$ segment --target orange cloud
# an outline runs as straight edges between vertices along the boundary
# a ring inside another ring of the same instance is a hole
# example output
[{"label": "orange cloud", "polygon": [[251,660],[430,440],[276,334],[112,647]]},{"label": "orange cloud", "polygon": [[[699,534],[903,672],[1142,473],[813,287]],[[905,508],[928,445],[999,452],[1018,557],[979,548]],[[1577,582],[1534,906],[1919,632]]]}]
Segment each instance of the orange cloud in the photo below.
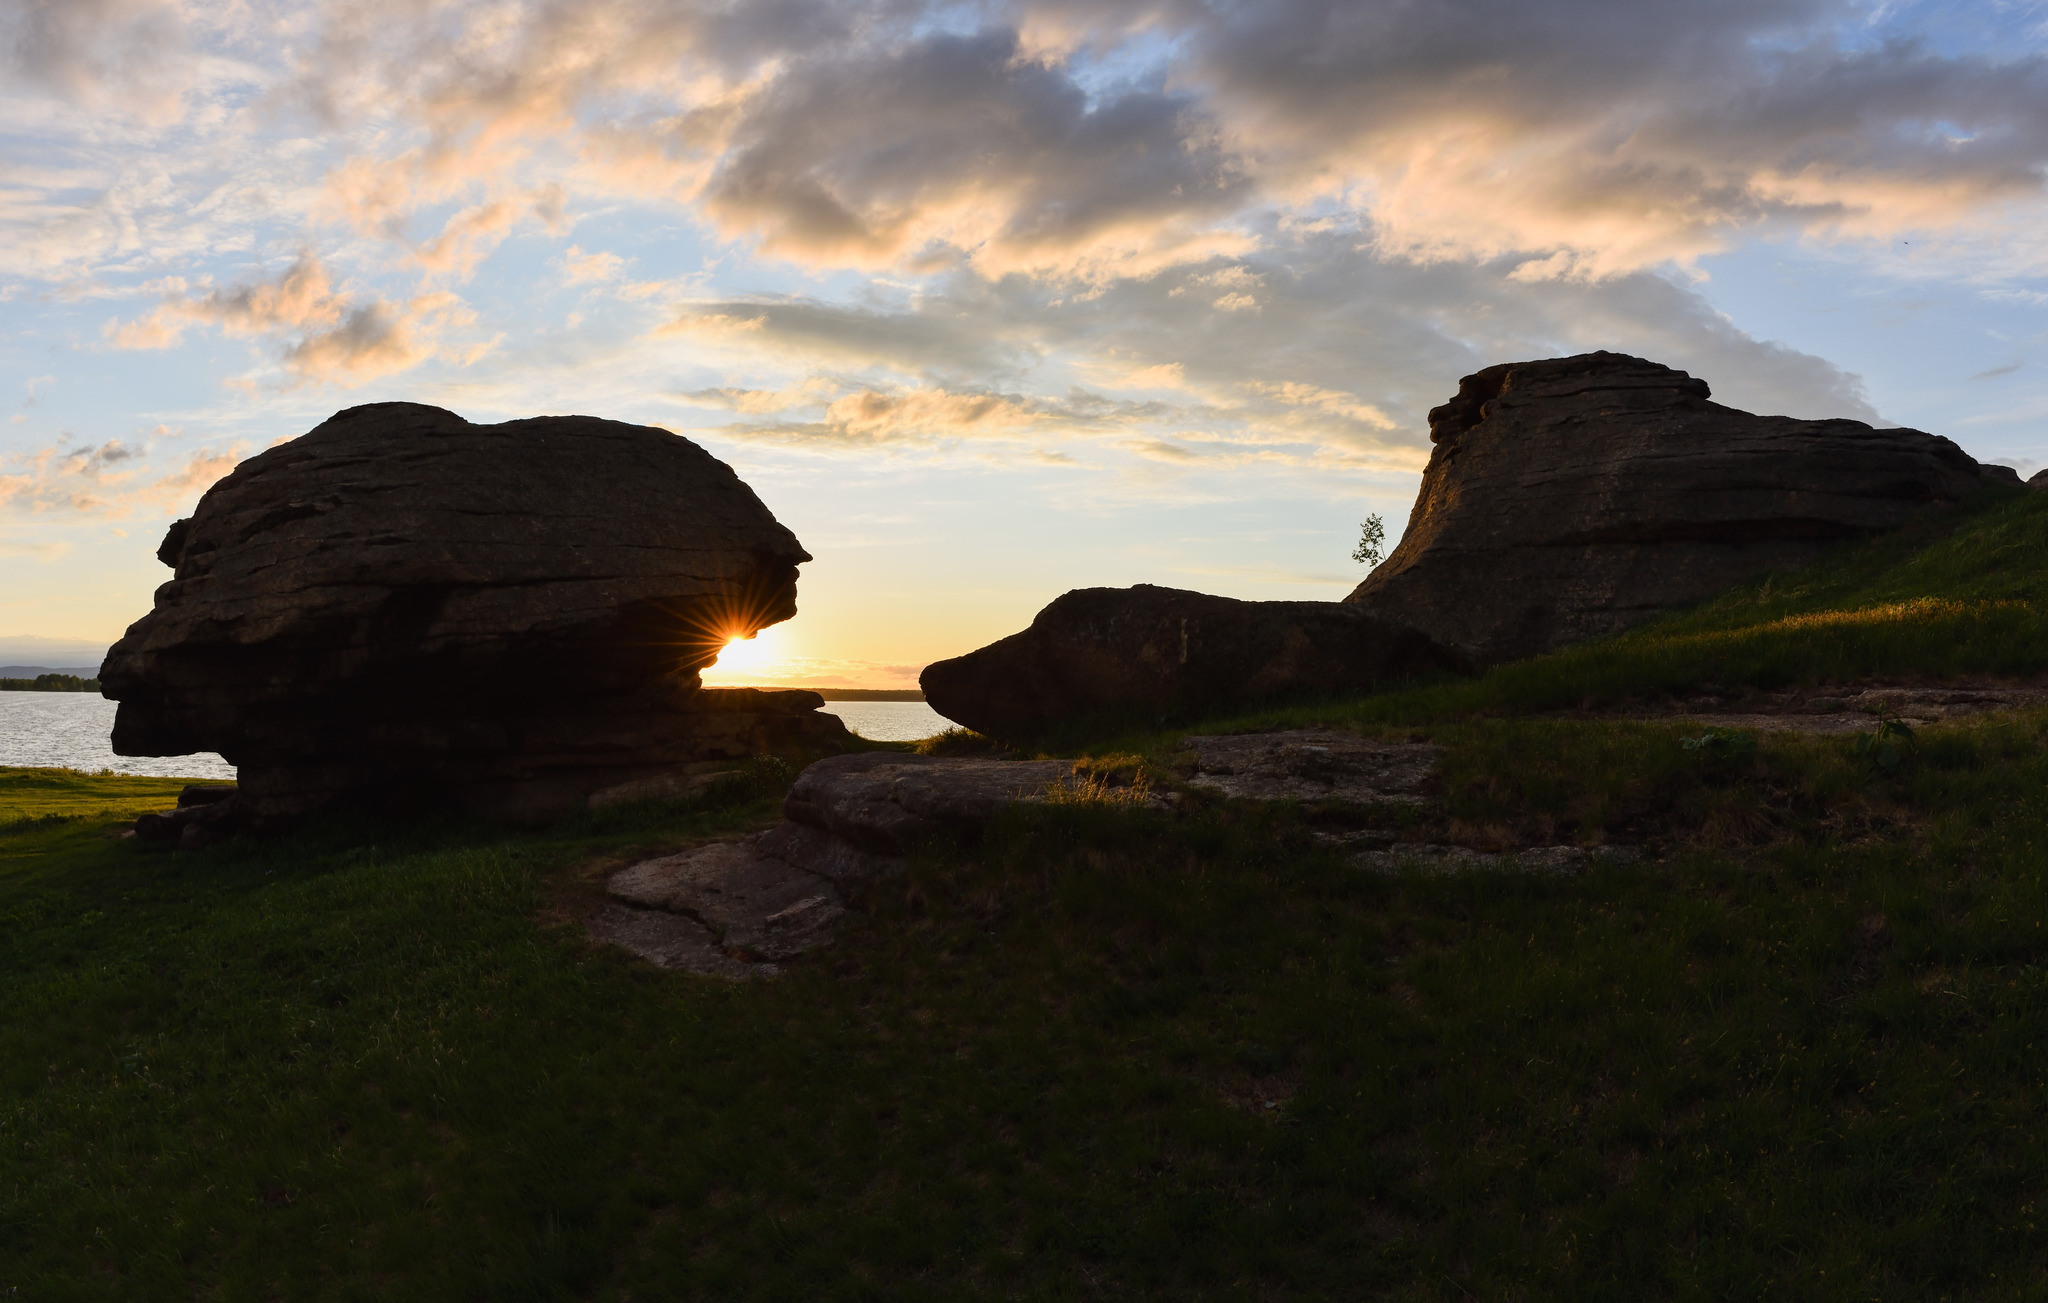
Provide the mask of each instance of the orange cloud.
[{"label": "orange cloud", "polygon": [[301,381],[322,381],[353,385],[410,368],[436,356],[466,365],[490,350],[496,339],[459,348],[444,341],[449,332],[475,324],[475,314],[450,292],[429,293],[397,303],[378,298],[358,304],[336,293],[316,255],[308,249],[276,279],[213,292],[201,297],[177,296],[165,301],[145,316],[129,322],[109,322],[103,332],[116,349],[152,349],[176,346],[188,326],[207,323],[235,336],[297,337],[282,350],[281,363]]},{"label": "orange cloud", "polygon": [[188,455],[182,465],[152,475],[145,451],[114,440],[95,447],[73,448],[50,446],[13,458],[9,469],[0,470],[0,509],[39,514],[58,510],[118,519],[141,511],[165,513],[191,499],[229,472],[242,458],[244,449],[239,443],[223,449],[202,448]]}]

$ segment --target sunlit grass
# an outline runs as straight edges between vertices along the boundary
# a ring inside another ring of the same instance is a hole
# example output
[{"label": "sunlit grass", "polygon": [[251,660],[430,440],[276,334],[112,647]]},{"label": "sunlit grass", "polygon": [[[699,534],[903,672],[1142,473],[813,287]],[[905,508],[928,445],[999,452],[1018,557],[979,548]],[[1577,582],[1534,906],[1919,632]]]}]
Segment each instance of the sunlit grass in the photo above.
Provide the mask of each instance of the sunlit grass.
[{"label": "sunlit grass", "polygon": [[168,778],[122,775],[106,771],[97,775],[69,769],[12,767],[0,766],[0,828],[17,819],[103,815],[110,818],[130,818],[145,812],[170,808],[186,785],[197,782],[218,783],[218,779]]}]

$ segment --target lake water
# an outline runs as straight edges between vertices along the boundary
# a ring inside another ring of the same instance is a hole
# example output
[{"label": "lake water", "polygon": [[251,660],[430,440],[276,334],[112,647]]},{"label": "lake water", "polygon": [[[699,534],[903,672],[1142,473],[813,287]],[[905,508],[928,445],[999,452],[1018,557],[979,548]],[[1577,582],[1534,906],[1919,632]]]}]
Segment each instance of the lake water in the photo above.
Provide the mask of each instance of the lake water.
[{"label": "lake water", "polygon": [[[236,770],[215,753],[168,757],[122,757],[111,752],[110,736],[117,704],[93,693],[55,693],[0,691],[0,766],[65,767],[89,771],[107,769],[126,774],[234,780]],[[880,741],[916,740],[942,732],[954,725],[922,702],[828,702],[824,709],[841,717],[850,729],[864,737]]]},{"label": "lake water", "polygon": [[822,710],[840,716],[850,729],[864,738],[877,741],[906,741],[923,739],[956,727],[955,723],[940,715],[923,701],[827,701]]},{"label": "lake water", "polygon": [[94,693],[0,691],[0,766],[65,767],[89,771],[110,769],[118,773],[234,781],[236,769],[214,752],[170,757],[122,757],[111,752],[110,737],[117,704]]}]

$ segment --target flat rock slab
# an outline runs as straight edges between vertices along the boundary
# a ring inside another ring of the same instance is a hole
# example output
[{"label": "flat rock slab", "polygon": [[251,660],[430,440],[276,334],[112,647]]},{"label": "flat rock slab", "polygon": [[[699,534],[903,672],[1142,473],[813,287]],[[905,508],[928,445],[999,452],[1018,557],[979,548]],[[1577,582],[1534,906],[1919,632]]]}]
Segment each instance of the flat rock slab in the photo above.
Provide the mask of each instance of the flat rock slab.
[{"label": "flat rock slab", "polygon": [[744,980],[757,976],[773,976],[781,970],[774,964],[746,962],[725,954],[713,932],[699,922],[680,915],[637,908],[611,902],[585,923],[591,939],[618,946],[660,967],[686,971],[732,980]]},{"label": "flat rock slab", "polygon": [[1055,788],[1075,789],[1081,784],[1072,761],[1009,761],[972,758],[933,757],[889,752],[868,752],[832,757],[812,764],[800,775],[784,805],[789,821],[819,829],[873,854],[898,857],[939,828],[983,823],[1015,803],[1042,803]]},{"label": "flat rock slab", "polygon": [[[1649,722],[1681,722],[1702,727],[1772,732],[1794,732],[1818,735],[1841,735],[1872,731],[1878,722],[1871,716],[1858,713],[1796,714],[1699,713],[1687,715],[1657,717]],[[1925,718],[1900,716],[1908,725],[1917,728],[1933,721]]]},{"label": "flat rock slab", "polygon": [[1914,715],[1933,720],[1947,719],[2048,703],[2048,690],[2035,688],[1877,687],[1854,693],[1839,699],[1844,709],[1870,713],[1882,707],[1903,715]]},{"label": "flat rock slab", "polygon": [[1444,874],[1478,871],[1512,871],[1566,875],[1578,873],[1596,865],[1639,863],[1641,854],[1632,848],[1556,846],[1501,853],[1483,852],[1464,847],[1424,844],[1403,844],[1386,849],[1364,851],[1355,858],[1362,867],[1386,873],[1405,871]]},{"label": "flat rock slab", "polygon": [[1187,784],[1240,799],[1261,800],[1333,801],[1364,805],[1388,803],[1418,805],[1426,801],[1421,789],[1444,751],[1432,744],[1374,742],[1346,733],[1302,730],[1255,734],[1189,736],[1182,747],[1195,753],[1194,771]]},{"label": "flat rock slab", "polygon": [[727,978],[779,971],[777,965],[830,942],[846,915],[849,892],[904,868],[906,852],[936,830],[985,822],[1012,804],[1044,801],[1053,790],[1080,786],[1071,761],[1019,762],[867,752],[830,758],[806,768],[785,803],[785,821],[765,833],[643,861],[612,875],[606,887],[613,902],[589,926],[593,938],[617,944],[662,966]]},{"label": "flat rock slab", "polygon": [[1913,727],[2007,710],[2048,705],[2048,690],[2034,688],[1878,687],[1836,697],[1788,695],[1765,701],[1763,710],[1725,709],[1712,702],[1687,703],[1694,708],[1649,718],[1659,721],[1674,720],[1695,721],[1705,726],[1827,735],[1851,734],[1875,730],[1879,711],[1891,712]]},{"label": "flat rock slab", "polygon": [[753,963],[787,960],[828,940],[846,909],[838,889],[830,882],[762,851],[758,836],[737,842],[716,843],[637,864],[613,876],[607,890],[614,899],[655,911],[689,916],[711,930],[727,955]]}]

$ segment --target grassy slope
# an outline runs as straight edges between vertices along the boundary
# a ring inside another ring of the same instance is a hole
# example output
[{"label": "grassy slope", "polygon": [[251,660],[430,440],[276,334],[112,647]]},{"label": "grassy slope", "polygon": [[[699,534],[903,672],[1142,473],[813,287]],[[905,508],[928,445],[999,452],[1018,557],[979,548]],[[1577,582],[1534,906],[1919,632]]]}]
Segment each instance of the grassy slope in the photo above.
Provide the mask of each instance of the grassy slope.
[{"label": "grassy slope", "polygon": [[148,777],[105,773],[96,775],[74,770],[0,766],[0,831],[13,822],[26,819],[64,819],[89,815],[104,815],[110,819],[125,819],[175,804],[179,793],[188,783],[218,780]]},{"label": "grassy slope", "polygon": [[[106,778],[54,776],[33,811],[0,787],[0,1289],[35,1298],[1239,1298],[2048,1297],[2038,1225],[2047,1188],[2048,712],[1933,729],[1897,775],[1871,769],[1841,740],[1768,738],[1754,757],[1720,764],[1678,748],[1676,727],[1513,716],[1606,693],[1616,701],[1694,682],[1799,677],[1797,615],[1918,599],[2026,603],[2012,624],[1923,638],[1940,611],[1887,624],[1836,621],[1848,650],[1817,678],[2041,670],[2030,622],[2048,518],[2031,498],[1988,508],[1947,537],[1888,542],[1611,644],[1462,683],[1273,716],[1427,735],[1449,746],[1440,833],[1477,841],[1638,840],[1660,859],[1568,880],[1383,878],[1359,872],[1311,838],[1317,812],[1202,805],[1176,820],[1087,804],[1016,814],[980,846],[933,848],[821,961],[747,989],[657,972],[581,942],[567,918],[605,864],[771,818],[773,794],[729,791],[721,809],[625,811],[531,835],[456,824],[332,824],[190,856],[108,839],[104,817],[9,823],[10,815],[123,803]],[[1158,756],[1177,733],[1096,741]]]}]

